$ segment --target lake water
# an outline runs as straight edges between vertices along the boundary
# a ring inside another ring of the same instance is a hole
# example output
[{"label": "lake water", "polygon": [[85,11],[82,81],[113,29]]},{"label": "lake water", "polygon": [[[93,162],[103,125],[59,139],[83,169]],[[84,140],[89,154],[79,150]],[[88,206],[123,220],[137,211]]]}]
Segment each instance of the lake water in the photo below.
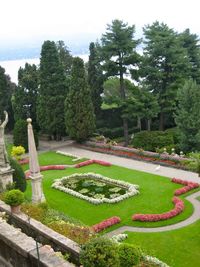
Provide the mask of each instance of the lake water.
[{"label": "lake water", "polygon": [[[0,66],[4,68],[7,75],[8,74],[11,78],[12,82],[16,83],[17,85],[18,81],[18,71],[20,67],[24,67],[26,63],[39,65],[39,58],[36,58],[32,59],[26,59],[14,60],[4,61],[0,61]],[[88,55],[75,55],[73,56],[78,56],[82,58],[85,62],[88,61]]]}]

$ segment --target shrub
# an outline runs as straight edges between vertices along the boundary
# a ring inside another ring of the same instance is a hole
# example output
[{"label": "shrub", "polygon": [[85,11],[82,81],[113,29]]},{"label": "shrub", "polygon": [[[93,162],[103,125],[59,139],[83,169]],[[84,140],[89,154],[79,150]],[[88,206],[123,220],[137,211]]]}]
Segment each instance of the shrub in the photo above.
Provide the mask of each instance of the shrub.
[{"label": "shrub", "polygon": [[[15,124],[13,133],[13,137],[14,145],[17,146],[23,146],[27,152],[28,150],[28,143],[27,126],[27,122],[25,120],[19,119]],[[38,147],[38,137],[36,132],[34,130],[34,134],[36,147]]]},{"label": "shrub", "polygon": [[80,253],[80,260],[84,267],[119,267],[120,265],[119,260],[118,249],[118,245],[114,242],[107,238],[100,237],[102,238],[97,238],[92,240],[83,246],[82,245],[82,249]]},{"label": "shrub", "polygon": [[135,246],[131,244],[128,244],[124,243],[126,244],[121,244],[119,247],[119,254],[120,266],[127,267],[129,267],[134,266],[139,264],[142,258],[142,252],[140,248]]},{"label": "shrub", "polygon": [[174,144],[174,142],[172,134],[170,133],[159,131],[142,131],[140,132],[135,134],[134,138],[132,143],[134,147],[139,148],[150,151],[156,151],[157,148],[160,148]]},{"label": "shrub", "polygon": [[13,157],[17,160],[20,160],[22,155],[25,154],[25,150],[23,146],[14,146],[12,147],[11,156]]},{"label": "shrub", "polygon": [[26,189],[26,178],[23,170],[20,164],[15,160],[11,158],[9,159],[11,167],[14,170],[13,175],[13,181],[15,184],[15,188],[21,190],[23,193]]},{"label": "shrub", "polygon": [[24,193],[17,189],[13,189],[13,190],[6,192],[5,195],[4,199],[5,203],[11,206],[17,206],[23,203],[24,201]]}]

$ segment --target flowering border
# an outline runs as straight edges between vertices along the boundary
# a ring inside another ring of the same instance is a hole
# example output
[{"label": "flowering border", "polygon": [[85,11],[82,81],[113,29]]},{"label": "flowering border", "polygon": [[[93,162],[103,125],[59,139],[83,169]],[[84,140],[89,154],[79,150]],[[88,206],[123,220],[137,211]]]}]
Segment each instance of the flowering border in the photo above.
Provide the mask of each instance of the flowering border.
[{"label": "flowering border", "polygon": [[105,229],[113,225],[117,224],[121,222],[121,218],[116,216],[109,218],[99,223],[92,226],[93,231],[97,233],[104,230]]},{"label": "flowering border", "polygon": [[[120,180],[116,180],[94,173],[76,173],[69,176],[63,177],[64,178],[54,180],[54,182],[51,187],[70,194],[74,196],[88,201],[93,204],[110,203],[116,203],[135,195],[140,193],[138,192],[139,186],[137,185],[131,184]],[[82,178],[83,176],[88,178],[91,177],[94,179],[111,183],[115,185],[119,185],[125,187],[128,191],[127,193],[115,198],[111,199],[106,198],[98,199],[97,199],[90,197],[84,195],[71,189],[67,188],[62,185],[62,181],[67,180],[73,178]]]},{"label": "flowering border", "polygon": [[92,159],[90,160],[89,160],[79,163],[75,165],[75,168],[79,168],[81,167],[90,165],[95,163],[103,166],[111,166],[112,164],[108,162],[100,160]]},{"label": "flowering border", "polygon": [[[40,171],[57,170],[63,170],[67,168],[66,165],[48,165],[46,166],[40,166]],[[30,170],[27,170],[25,173],[26,178],[28,179],[30,175]]]},{"label": "flowering border", "polygon": [[189,191],[199,187],[199,184],[197,183],[192,182],[180,179],[174,178],[171,180],[174,183],[185,185],[185,186],[179,189],[175,190],[174,195],[178,196],[179,195],[183,194]]},{"label": "flowering border", "polygon": [[72,160],[73,162],[77,161],[81,159],[81,157],[68,153],[63,151],[57,150],[56,153],[59,154],[63,155],[74,158]]},{"label": "flowering border", "polygon": [[181,213],[184,209],[184,202],[180,199],[177,197],[173,197],[172,201],[175,205],[175,208],[171,210],[168,212],[160,214],[136,214],[132,216],[132,220],[145,222],[154,222],[162,220],[166,220],[174,217]]}]

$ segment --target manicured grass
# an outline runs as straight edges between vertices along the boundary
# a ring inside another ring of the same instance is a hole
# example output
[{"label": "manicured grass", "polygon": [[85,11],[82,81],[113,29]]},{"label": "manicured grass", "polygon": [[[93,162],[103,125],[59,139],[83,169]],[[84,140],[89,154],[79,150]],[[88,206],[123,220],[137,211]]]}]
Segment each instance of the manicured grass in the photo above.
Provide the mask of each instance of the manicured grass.
[{"label": "manicured grass", "polygon": [[67,156],[57,153],[53,152],[55,151],[51,151],[49,152],[45,152],[40,154],[39,157],[39,163],[42,165],[52,165],[56,164],[61,165],[73,165],[81,162],[86,160],[87,159],[83,158],[77,161],[74,161],[72,160],[76,158],[74,157]]},{"label": "manicured grass", "polygon": [[128,232],[128,238],[123,242],[129,243],[136,244],[140,246],[148,255],[153,255],[157,257],[172,267],[195,267],[199,266],[199,259],[200,251],[199,253],[200,243],[200,221],[197,222],[184,228],[176,230],[164,232],[154,233],[132,233]]},{"label": "manicured grass", "polygon": [[[131,216],[136,213],[162,213],[173,209],[172,199],[174,191],[182,186],[170,182],[170,180],[160,176],[137,171],[132,170],[116,166],[107,167],[94,164],[92,165],[83,167],[78,169],[69,167],[65,170],[53,171],[47,171],[43,172],[44,177],[43,182],[44,192],[47,201],[51,207],[67,214],[80,220],[87,225],[92,225],[113,216],[121,216],[122,221],[119,225],[113,226],[110,230],[118,227],[121,225],[127,225],[145,227],[153,227],[172,224],[185,219],[192,214],[193,210],[192,205],[188,201],[184,200],[186,208],[183,213],[169,220],[157,222],[134,222],[131,220]],[[94,172],[114,179],[118,179],[140,185],[140,194],[115,204],[105,204],[95,205],[83,200],[77,198],[63,192],[50,188],[54,180],[77,172],[77,173]],[[67,164],[66,162],[68,157],[57,154],[54,152],[47,152],[39,155],[41,165],[56,164]],[[26,194],[30,199],[31,191],[29,185]]]}]

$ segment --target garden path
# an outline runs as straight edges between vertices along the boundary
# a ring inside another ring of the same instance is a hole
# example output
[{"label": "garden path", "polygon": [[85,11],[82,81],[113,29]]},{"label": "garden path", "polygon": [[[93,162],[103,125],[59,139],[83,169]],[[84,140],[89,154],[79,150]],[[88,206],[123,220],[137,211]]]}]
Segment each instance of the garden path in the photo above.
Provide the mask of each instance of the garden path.
[{"label": "garden path", "polygon": [[106,236],[111,237],[114,235],[116,235],[126,232],[124,231],[135,232],[147,232],[145,233],[154,232],[161,232],[175,230],[189,225],[195,222],[200,219],[200,201],[195,198],[200,197],[200,191],[199,191],[185,198],[192,204],[194,208],[194,211],[192,215],[187,219],[178,223],[171,225],[164,226],[160,227],[148,228],[135,227],[129,226],[123,226],[116,229],[106,234]]}]

